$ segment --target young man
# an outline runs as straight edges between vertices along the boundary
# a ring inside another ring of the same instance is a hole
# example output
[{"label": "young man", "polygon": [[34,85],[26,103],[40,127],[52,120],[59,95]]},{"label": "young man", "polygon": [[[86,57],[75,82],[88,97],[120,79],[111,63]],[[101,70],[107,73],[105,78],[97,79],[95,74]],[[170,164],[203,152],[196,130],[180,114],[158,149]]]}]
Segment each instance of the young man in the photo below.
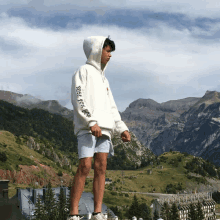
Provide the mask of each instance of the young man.
[{"label": "young man", "polygon": [[74,183],[71,190],[71,206],[69,220],[78,220],[81,218],[78,214],[78,205],[84,188],[85,180],[91,169],[93,155],[95,152],[94,167],[94,179],[93,183],[94,203],[94,211],[91,220],[95,219],[99,220],[106,219],[101,211],[102,211],[102,203],[105,185],[105,174],[107,163],[107,157],[110,157],[114,155],[113,145],[111,139],[114,132],[121,134],[122,141],[127,142],[131,140],[129,130],[121,118],[116,106],[108,81],[105,76],[105,71],[107,64],[111,57],[111,52],[115,50],[115,43],[108,38],[100,36],[93,36],[84,40],[83,47],[87,59],[86,64],[80,67],[75,73],[72,78],[71,99],[74,109],[74,132],[77,136],[78,144],[79,166],[76,174],[74,178]]}]

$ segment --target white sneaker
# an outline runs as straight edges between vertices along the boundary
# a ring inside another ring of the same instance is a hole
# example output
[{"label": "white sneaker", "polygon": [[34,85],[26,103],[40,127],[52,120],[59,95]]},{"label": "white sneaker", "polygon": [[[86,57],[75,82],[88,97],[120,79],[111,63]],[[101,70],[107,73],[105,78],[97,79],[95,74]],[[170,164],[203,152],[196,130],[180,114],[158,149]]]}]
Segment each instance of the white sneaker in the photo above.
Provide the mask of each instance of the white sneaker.
[{"label": "white sneaker", "polygon": [[69,220],[79,220],[83,218],[83,215],[82,217],[78,216],[70,216],[66,219]]},{"label": "white sneaker", "polygon": [[91,220],[107,220],[107,219],[102,212],[100,213],[96,214],[98,215],[93,215],[91,216]]}]

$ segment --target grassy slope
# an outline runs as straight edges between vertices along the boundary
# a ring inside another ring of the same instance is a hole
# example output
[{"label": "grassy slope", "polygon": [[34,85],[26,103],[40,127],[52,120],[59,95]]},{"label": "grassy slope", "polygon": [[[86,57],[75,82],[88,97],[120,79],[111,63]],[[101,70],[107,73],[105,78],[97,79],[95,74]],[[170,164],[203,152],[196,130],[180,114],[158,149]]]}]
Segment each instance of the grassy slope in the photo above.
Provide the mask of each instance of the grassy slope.
[{"label": "grassy slope", "polygon": [[[162,156],[167,157],[166,163],[162,162],[159,164],[163,166],[163,169],[158,168],[158,165],[153,165],[153,169],[150,165],[146,167],[135,170],[124,170],[124,184],[122,184],[122,170],[106,170],[106,177],[111,178],[114,184],[116,191],[151,192],[165,193],[165,189],[167,185],[171,183],[174,184],[182,183],[182,187],[185,188],[187,182],[196,184],[194,179],[188,179],[185,173],[187,171],[184,167],[187,161],[192,160],[193,156],[192,155],[184,156],[180,153],[174,152],[167,152],[163,154],[158,158]],[[16,144],[14,135],[7,131],[1,133],[5,133],[0,135],[0,143],[5,142],[7,145],[7,147],[0,146],[0,151],[5,151],[9,159],[5,162],[0,162],[0,169],[16,169],[16,164],[30,165],[34,163],[33,159],[35,158],[39,160],[40,163],[53,167],[57,172],[60,170],[69,173],[71,176],[71,172],[66,171],[59,167],[52,161],[40,154],[35,151],[30,149],[26,146]],[[132,193],[129,193],[129,197],[125,197],[125,194],[112,195],[108,185],[106,185],[105,190],[103,201],[107,206],[117,205],[120,206],[130,205],[133,198]],[[16,187],[26,188],[28,186],[22,185],[16,185],[9,182],[9,198],[16,194]],[[146,202],[149,206],[154,197],[142,194],[136,194],[140,202]],[[182,161],[178,162],[178,166],[174,166],[168,162],[171,160],[177,158],[177,156],[182,156]],[[92,192],[92,185],[93,187],[92,179],[87,178],[89,183],[85,187],[83,191]],[[78,166],[72,166],[72,171],[76,172]],[[93,176],[95,170],[91,169],[89,176]],[[147,170],[152,168],[152,174],[147,174]],[[23,157],[22,163],[18,160],[19,156]],[[30,157],[32,154],[33,158]],[[135,178],[128,178],[133,177]]]},{"label": "grassy slope", "polygon": [[[5,152],[8,159],[5,163],[0,161],[0,169],[7,170],[19,170],[19,168],[16,168],[16,165],[26,165],[30,166],[33,165],[37,165],[34,161],[34,159],[36,159],[42,164],[47,165],[54,168],[58,174],[59,169],[63,172],[67,173],[72,176],[72,173],[57,166],[54,162],[35,151],[31,149],[24,145],[18,145],[15,141],[15,136],[9,132],[7,131],[0,131],[0,150],[1,152]],[[24,188],[29,187],[30,187],[30,185],[9,183],[9,198],[15,195],[16,193],[16,187]],[[43,172],[38,174],[39,176],[43,177],[44,173]],[[2,146],[1,143],[6,143],[7,147]],[[76,167],[72,167],[72,171],[76,171]],[[19,157],[22,157],[22,161],[19,160]],[[39,165],[38,167],[42,170],[43,170]]]},{"label": "grassy slope", "polygon": [[[193,156],[191,155],[184,157],[181,153],[172,153],[168,152],[161,155],[161,156],[165,156],[168,158],[166,163],[160,162],[164,169],[159,169],[157,165],[153,166],[152,170],[152,174],[147,174],[147,170],[152,167],[150,166],[132,171],[126,170],[124,172],[124,184],[122,184],[122,171],[116,171],[106,170],[106,177],[111,178],[114,183],[116,191],[121,192],[119,191],[146,192],[152,192],[155,187],[155,193],[165,193],[165,189],[167,185],[171,183],[174,184],[182,183],[183,188],[187,187],[187,183],[189,183],[193,186],[199,186],[195,179],[188,179],[185,173],[187,171],[184,167],[187,161],[192,160]],[[133,198],[133,194],[129,192],[129,197],[125,197],[125,192],[121,196],[119,192],[116,196],[111,194],[109,189],[108,191],[108,187],[106,184],[105,191],[103,202],[108,206],[117,205],[119,206],[130,205]],[[136,194],[136,195],[140,202],[145,202],[150,206],[153,198],[154,200],[157,196],[153,197],[145,194]],[[171,160],[175,158],[181,155],[183,156],[182,161],[178,163],[178,167],[172,167],[174,166],[167,163]],[[92,192],[92,181],[90,181],[88,185],[85,186],[85,191]],[[137,178],[128,179],[131,176],[137,176]],[[91,170],[89,175],[93,175],[93,170]],[[120,182],[116,182],[119,178]]]}]

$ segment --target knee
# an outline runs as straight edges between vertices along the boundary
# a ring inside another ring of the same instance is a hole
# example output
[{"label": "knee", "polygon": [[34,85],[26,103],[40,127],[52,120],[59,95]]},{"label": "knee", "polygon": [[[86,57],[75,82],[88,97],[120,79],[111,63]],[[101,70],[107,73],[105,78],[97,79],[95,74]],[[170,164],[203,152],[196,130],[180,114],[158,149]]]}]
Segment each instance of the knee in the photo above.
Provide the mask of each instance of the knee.
[{"label": "knee", "polygon": [[107,163],[105,162],[98,162],[94,164],[94,169],[96,173],[96,174],[103,175],[105,174],[107,166]]},{"label": "knee", "polygon": [[79,173],[83,175],[86,175],[86,177],[89,173],[91,168],[91,164],[89,163],[82,163],[81,165],[80,163],[79,169]]}]

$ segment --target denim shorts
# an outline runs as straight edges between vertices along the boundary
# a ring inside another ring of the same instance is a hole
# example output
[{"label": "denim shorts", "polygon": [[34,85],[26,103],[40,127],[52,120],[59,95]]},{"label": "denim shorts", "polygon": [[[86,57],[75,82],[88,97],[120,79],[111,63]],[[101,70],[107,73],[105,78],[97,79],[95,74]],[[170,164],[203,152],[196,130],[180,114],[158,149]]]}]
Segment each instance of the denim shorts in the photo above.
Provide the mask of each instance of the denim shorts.
[{"label": "denim shorts", "polygon": [[110,138],[106,135],[102,135],[101,137],[97,137],[93,135],[90,133],[85,133],[87,134],[82,134],[84,135],[77,136],[78,144],[78,155],[79,159],[89,157],[93,157],[94,155],[94,153],[98,153],[100,152],[105,153],[109,153],[110,147],[111,147],[111,143]]}]

